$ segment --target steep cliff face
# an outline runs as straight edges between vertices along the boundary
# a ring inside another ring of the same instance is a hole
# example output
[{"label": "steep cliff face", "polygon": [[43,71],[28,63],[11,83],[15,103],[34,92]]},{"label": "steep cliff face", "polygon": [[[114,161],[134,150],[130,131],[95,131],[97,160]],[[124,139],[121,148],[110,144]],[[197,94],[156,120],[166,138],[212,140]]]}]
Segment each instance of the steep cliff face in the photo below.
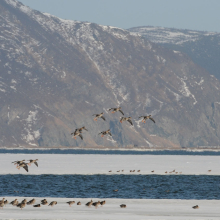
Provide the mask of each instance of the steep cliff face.
[{"label": "steep cliff face", "polygon": [[[135,36],[127,31],[117,28],[89,23],[63,20],[48,14],[43,14],[29,8],[14,0],[2,0],[0,4],[1,15],[0,20],[0,69],[1,73],[0,84],[0,146],[79,146],[85,147],[101,145],[108,146],[121,146],[134,145],[150,147],[187,147],[201,145],[217,145],[220,138],[220,129],[219,125],[220,117],[220,83],[215,77],[211,77],[205,70],[194,64],[190,58],[183,54],[175,51],[163,48],[139,36]],[[132,116],[134,127],[125,122],[121,124],[119,120],[121,116],[119,112],[112,114],[106,109],[121,106],[126,116]],[[89,131],[83,133],[84,140],[72,138],[70,134],[75,128],[85,126]],[[157,124],[149,120],[145,125],[137,117],[151,113]],[[97,134],[111,127],[113,137],[102,138]],[[101,119],[95,122],[92,115],[103,111],[107,121]]]}]

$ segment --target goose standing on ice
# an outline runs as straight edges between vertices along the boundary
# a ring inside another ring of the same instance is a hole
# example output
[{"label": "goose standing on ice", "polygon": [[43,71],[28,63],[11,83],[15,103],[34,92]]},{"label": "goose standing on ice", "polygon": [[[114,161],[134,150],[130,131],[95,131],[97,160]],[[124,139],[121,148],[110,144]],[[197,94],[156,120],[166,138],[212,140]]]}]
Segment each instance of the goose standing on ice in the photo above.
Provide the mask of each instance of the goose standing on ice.
[{"label": "goose standing on ice", "polygon": [[2,210],[5,204],[4,202],[5,198],[3,198],[0,202],[0,208],[2,208]]},{"label": "goose standing on ice", "polygon": [[102,206],[106,204],[106,201],[104,200],[100,202],[101,207]]},{"label": "goose standing on ice", "polygon": [[46,199],[40,202],[42,203],[40,204],[44,205],[48,205],[48,203]]},{"label": "goose standing on ice", "polygon": [[200,206],[196,205],[191,208],[195,209],[199,209],[199,207]]},{"label": "goose standing on ice", "polygon": [[112,113],[114,113],[118,111],[121,112],[122,115],[124,115],[123,110],[122,112],[121,107],[117,107],[119,108],[111,108],[107,110],[110,111],[112,110],[111,114]]},{"label": "goose standing on ice", "polygon": [[141,116],[138,118],[143,118],[142,122],[146,123],[146,120],[149,119],[153,121],[155,124],[155,120],[151,117],[151,115],[147,116]]},{"label": "goose standing on ice", "polygon": [[4,203],[5,206],[9,203],[8,200],[5,200]]},{"label": "goose standing on ice", "polygon": [[121,117],[120,122],[122,123],[124,121],[128,121],[132,126],[133,124],[131,120],[131,117]]},{"label": "goose standing on ice", "polygon": [[70,201],[66,203],[70,204],[69,205],[71,208],[71,205],[75,203],[75,201]]},{"label": "goose standing on ice", "polygon": [[18,204],[18,202],[16,198],[15,200],[14,200],[9,204],[12,204],[14,206]]},{"label": "goose standing on ice", "polygon": [[21,208],[22,211],[22,207],[23,209],[26,205],[26,203],[21,203],[16,206],[20,208]]},{"label": "goose standing on ice", "polygon": [[104,113],[103,112],[99,114],[93,114],[94,117],[95,115],[94,121],[97,121],[98,118],[102,118],[105,122],[105,117],[103,115]]},{"label": "goose standing on ice", "polygon": [[91,205],[95,206],[96,210],[100,204],[100,201],[96,202],[95,202]]},{"label": "goose standing on ice", "polygon": [[57,201],[53,201],[47,206],[51,206],[52,207],[57,204]]},{"label": "goose standing on ice", "polygon": [[27,205],[33,205],[34,204],[36,200],[34,198],[32,199],[28,202],[27,201]]},{"label": "goose standing on ice", "polygon": [[89,207],[93,204],[93,203],[92,199],[91,201],[86,203],[85,205]]}]

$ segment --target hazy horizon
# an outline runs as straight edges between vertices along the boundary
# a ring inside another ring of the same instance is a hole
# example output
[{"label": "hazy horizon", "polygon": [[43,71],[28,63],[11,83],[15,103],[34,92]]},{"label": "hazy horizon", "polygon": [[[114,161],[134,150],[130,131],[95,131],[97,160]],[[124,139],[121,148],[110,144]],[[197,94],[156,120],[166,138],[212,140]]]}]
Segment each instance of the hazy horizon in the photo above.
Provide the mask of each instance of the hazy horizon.
[{"label": "hazy horizon", "polygon": [[218,23],[220,16],[219,10],[220,6],[220,1],[216,0],[203,0],[205,1],[195,0],[192,1],[188,0],[184,1],[168,0],[167,1],[161,0],[153,0],[155,1],[147,0],[114,0],[110,1],[104,0],[83,0],[79,1],[75,0],[18,0],[33,9],[49,13],[58,17],[65,19],[82,21],[86,21],[103,25],[108,25],[126,29],[141,26],[153,26],[173,28],[184,29],[188,29],[202,31],[207,31],[220,32],[220,27]]}]

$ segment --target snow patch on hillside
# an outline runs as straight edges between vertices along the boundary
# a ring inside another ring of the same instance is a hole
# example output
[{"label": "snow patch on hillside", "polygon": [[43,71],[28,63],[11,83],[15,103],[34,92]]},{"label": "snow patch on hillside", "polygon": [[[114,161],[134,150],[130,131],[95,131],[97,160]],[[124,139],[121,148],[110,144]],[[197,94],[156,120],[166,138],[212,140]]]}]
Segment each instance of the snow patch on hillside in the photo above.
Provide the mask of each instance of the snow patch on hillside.
[{"label": "snow patch on hillside", "polygon": [[37,144],[35,144],[37,138],[38,139],[40,136],[40,130],[34,130],[33,128],[36,123],[37,119],[37,115],[38,111],[36,110],[34,111],[29,111],[29,114],[27,118],[25,119],[26,123],[25,125],[24,123],[24,131],[21,135],[21,139],[27,143],[28,144],[35,146],[37,146]]},{"label": "snow patch on hillside", "polygon": [[181,98],[181,96],[173,91],[167,87],[164,87],[175,96],[177,103]]},{"label": "snow patch on hillside", "polygon": [[190,97],[191,96],[194,100],[194,104],[193,102],[194,106],[197,102],[197,101],[195,97],[190,91],[185,81],[187,80],[187,77],[182,78],[178,77],[181,81],[182,83],[181,89],[179,90],[182,94],[182,95],[186,97]]},{"label": "snow patch on hillside", "polygon": [[180,29],[169,28],[159,27],[145,26],[147,27],[137,27],[128,29],[131,33],[135,34],[139,34],[146,37],[149,40],[155,43],[177,44],[182,44],[186,42],[199,40],[202,36],[216,35],[220,33],[215,32],[197,31],[195,31]]}]

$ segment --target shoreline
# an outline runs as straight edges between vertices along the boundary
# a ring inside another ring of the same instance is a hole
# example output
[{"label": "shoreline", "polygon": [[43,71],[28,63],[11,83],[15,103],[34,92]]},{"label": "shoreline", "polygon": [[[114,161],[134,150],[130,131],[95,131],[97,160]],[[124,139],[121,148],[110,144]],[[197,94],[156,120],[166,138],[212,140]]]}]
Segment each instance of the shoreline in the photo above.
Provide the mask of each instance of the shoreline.
[{"label": "shoreline", "polygon": [[156,149],[150,148],[125,148],[105,147],[89,147],[85,148],[77,147],[0,147],[0,150],[82,150],[87,151],[91,150],[98,151],[138,151],[154,152],[152,151],[174,151],[193,152],[203,152],[207,151],[216,152],[220,152],[220,148],[178,148],[179,149],[173,148],[154,148]]}]

